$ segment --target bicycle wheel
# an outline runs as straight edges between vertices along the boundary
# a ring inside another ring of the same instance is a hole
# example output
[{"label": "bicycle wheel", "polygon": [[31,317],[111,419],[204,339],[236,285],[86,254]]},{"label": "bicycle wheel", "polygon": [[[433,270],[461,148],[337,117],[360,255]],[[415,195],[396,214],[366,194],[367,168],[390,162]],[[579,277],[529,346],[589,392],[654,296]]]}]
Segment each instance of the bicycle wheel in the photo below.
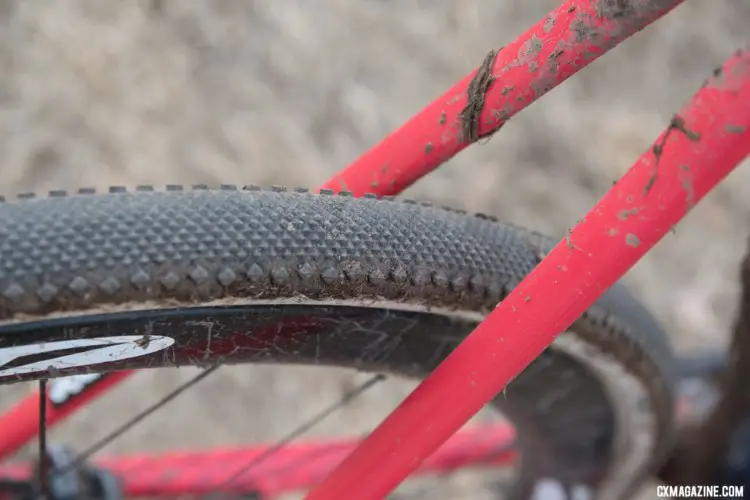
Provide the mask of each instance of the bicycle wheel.
[{"label": "bicycle wheel", "polygon": [[[225,187],[214,192],[200,185],[188,190],[172,185],[165,191],[111,189],[109,194],[52,192],[47,198],[22,197],[17,201],[0,203],[0,383],[83,373],[182,365],[269,362],[324,364],[421,377],[434,368],[537,263],[554,242],[536,233],[488,218],[417,203],[271,189]],[[653,319],[622,286],[616,285],[505,389],[493,402],[514,424],[521,457],[513,498],[527,498],[562,488],[578,499],[600,492],[614,498],[628,494],[665,456],[672,442],[674,372],[671,352],[666,338]]]}]

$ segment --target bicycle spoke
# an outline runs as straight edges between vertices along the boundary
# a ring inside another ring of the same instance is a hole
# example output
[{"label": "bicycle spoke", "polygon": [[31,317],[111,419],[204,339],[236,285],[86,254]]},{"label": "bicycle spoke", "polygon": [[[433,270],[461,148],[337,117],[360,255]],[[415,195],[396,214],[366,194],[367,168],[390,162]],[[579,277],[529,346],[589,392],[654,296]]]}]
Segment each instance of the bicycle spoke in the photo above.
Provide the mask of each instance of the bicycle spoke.
[{"label": "bicycle spoke", "polygon": [[125,433],[138,423],[142,421],[151,414],[164,406],[185,391],[193,386],[216,370],[219,366],[212,366],[185,382],[169,393],[145,409],[98,441],[91,445],[78,455],[70,466],[55,473],[63,473],[72,468],[78,467],[95,453]]},{"label": "bicycle spoke", "polygon": [[216,492],[204,497],[204,500],[210,500],[214,498],[213,494],[222,492],[237,479],[262,463],[278,452],[295,439],[299,437],[339,409],[345,406],[368,390],[379,382],[385,380],[386,376],[382,374],[377,374],[345,394],[336,402],[316,414],[282,438],[276,443],[244,465],[217,488]]},{"label": "bicycle spoke", "polygon": [[47,398],[46,393],[47,383],[47,379],[41,379],[38,384],[39,390],[39,435],[38,439],[39,475],[40,495],[41,499],[46,500],[49,496],[48,466],[47,443],[47,428],[46,424],[47,418]]}]

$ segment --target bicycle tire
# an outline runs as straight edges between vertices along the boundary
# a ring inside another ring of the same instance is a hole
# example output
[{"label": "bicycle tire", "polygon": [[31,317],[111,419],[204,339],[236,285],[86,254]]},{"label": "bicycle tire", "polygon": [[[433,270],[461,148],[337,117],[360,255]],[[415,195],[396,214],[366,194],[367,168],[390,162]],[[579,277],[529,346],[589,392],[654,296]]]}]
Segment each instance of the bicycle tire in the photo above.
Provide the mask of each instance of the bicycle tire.
[{"label": "bicycle tire", "polygon": [[[543,235],[487,217],[413,202],[298,190],[225,187],[217,190],[168,186],[166,190],[111,188],[108,194],[51,192],[48,197],[24,196],[0,203],[0,383],[85,372],[181,365],[271,361],[327,364],[422,376],[437,365],[534,267],[555,242]],[[513,498],[532,498],[551,488],[575,498],[626,497],[664,459],[672,444],[675,376],[669,341],[652,317],[619,283],[606,292],[603,297],[493,401],[515,424],[521,457]],[[62,354],[83,364],[73,366],[57,363]]]}]

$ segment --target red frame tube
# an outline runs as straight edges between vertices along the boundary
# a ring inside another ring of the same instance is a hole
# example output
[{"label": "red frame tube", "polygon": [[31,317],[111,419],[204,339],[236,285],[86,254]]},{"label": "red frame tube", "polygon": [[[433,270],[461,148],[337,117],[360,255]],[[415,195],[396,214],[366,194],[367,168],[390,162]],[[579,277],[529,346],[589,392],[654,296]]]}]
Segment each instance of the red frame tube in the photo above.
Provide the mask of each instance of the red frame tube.
[{"label": "red frame tube", "polygon": [[308,500],[345,500],[355,491],[361,500],[383,498],[523,370],[653,246],[698,202],[750,153],[750,49],[738,50],[695,95],[689,105],[676,115],[671,124],[620,180],[492,313],[478,326],[330,476],[307,495]]},{"label": "red frame tube", "polygon": [[[276,446],[276,443],[251,445],[238,448],[128,455],[97,458],[93,463],[114,473],[123,481],[124,493],[129,497],[169,497],[192,496],[220,491],[237,493],[257,490],[265,497],[311,488],[322,480],[361,442],[361,438],[333,438],[335,439],[296,441],[267,456],[228,484],[226,479]],[[466,467],[481,466],[496,468],[512,466],[517,456],[514,431],[511,425],[504,421],[462,428],[423,463],[414,475],[447,474]],[[706,409],[700,398],[696,401],[684,395],[678,399],[678,426],[688,426],[704,418]],[[31,473],[30,463],[0,465],[0,479],[29,480]]]},{"label": "red frame tube", "polygon": [[[268,496],[308,489],[321,480],[357,446],[361,439],[355,438],[312,440],[294,442],[274,453],[229,483],[226,482],[239,469],[265,453],[274,444],[259,444],[241,448],[219,449],[203,452],[172,452],[161,454],[143,454],[96,459],[95,464],[116,474],[124,483],[124,494],[129,497],[178,497],[184,495],[200,495],[218,492],[233,493],[256,491]],[[513,446],[515,437],[512,427],[502,421],[463,429],[450,438],[441,449],[422,465],[417,474],[444,474],[469,466],[507,466],[513,463],[517,455]],[[0,466],[0,478],[26,480],[30,478],[31,470],[28,464]]]},{"label": "red frame tube", "polygon": [[[489,72],[495,79],[483,93],[484,104],[476,120],[479,138],[486,137],[497,131],[508,119],[636,32],[641,30],[680,4],[684,0],[630,0],[618,8],[616,2],[601,0],[567,0],[525,33],[498,52]],[[351,191],[356,197],[365,194],[396,195],[474,142],[461,135],[461,113],[467,104],[467,96],[470,84],[477,74],[475,70],[353,163],[340,172],[322,187],[337,190]]]}]

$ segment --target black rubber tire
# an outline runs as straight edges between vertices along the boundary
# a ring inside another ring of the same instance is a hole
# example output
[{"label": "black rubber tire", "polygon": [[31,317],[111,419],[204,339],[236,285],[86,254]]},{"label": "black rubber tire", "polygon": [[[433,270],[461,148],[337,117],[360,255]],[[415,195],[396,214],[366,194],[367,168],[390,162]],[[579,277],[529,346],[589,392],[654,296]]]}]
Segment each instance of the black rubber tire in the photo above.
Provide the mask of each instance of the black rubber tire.
[{"label": "black rubber tire", "polygon": [[[108,194],[54,192],[44,198],[29,197],[0,203],[0,350],[38,342],[109,335],[124,331],[150,338],[160,328],[181,332],[170,356],[158,354],[85,368],[89,370],[257,360],[259,354],[206,359],[211,351],[203,344],[203,357],[181,355],[207,336],[191,326],[210,316],[209,343],[222,340],[225,331],[274,314],[274,321],[304,309],[308,317],[342,318],[354,313],[368,328],[338,332],[337,341],[322,347],[296,344],[294,352],[263,348],[264,359],[337,364],[415,375],[429,372],[540,260],[554,242],[544,236],[482,216],[414,203],[326,193],[314,195],[298,190],[223,187],[213,192],[200,185],[188,190],[172,186],[162,193],[145,187],[132,192],[116,188]],[[582,487],[606,498],[626,497],[664,458],[672,443],[675,373],[668,339],[647,311],[619,284],[608,292],[495,400],[515,424],[523,457],[515,498],[530,498],[536,488],[563,486],[569,493]],[[0,365],[0,382],[80,372],[60,370],[21,376],[8,367]],[[403,330],[405,320],[417,325],[413,334]],[[380,336],[364,342],[366,331],[377,330]],[[374,341],[378,355],[362,354]]]}]

